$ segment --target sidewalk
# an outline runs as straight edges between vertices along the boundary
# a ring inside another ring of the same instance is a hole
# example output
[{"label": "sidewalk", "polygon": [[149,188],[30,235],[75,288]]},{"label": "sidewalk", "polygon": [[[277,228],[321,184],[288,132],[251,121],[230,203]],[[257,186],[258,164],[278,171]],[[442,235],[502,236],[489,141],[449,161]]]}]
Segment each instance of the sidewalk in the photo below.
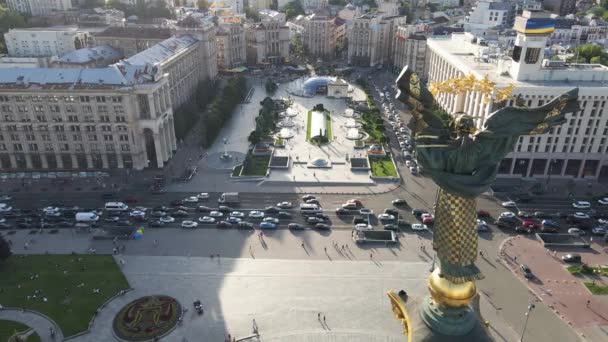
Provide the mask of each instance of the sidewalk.
[{"label": "sidewalk", "polygon": [[[51,321],[49,318],[34,311],[27,310],[26,312],[19,309],[4,308],[0,310],[0,319],[16,321],[33,328],[40,338],[41,342],[47,342],[62,341],[64,337],[62,332],[58,327],[55,322]],[[50,335],[50,329],[52,327],[56,332],[54,340]]]}]

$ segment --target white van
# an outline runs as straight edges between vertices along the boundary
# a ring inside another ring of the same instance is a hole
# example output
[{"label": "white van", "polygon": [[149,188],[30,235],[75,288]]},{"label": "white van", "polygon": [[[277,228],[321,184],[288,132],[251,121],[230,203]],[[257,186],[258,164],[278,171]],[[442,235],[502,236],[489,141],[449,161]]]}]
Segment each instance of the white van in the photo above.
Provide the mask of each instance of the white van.
[{"label": "white van", "polygon": [[99,220],[99,216],[95,213],[91,212],[80,212],[76,213],[75,218],[76,222],[96,222]]},{"label": "white van", "polygon": [[121,202],[107,202],[105,205],[105,210],[108,211],[125,211],[129,209],[128,205],[125,204]]},{"label": "white van", "polygon": [[323,209],[318,206],[319,205],[314,204],[310,204],[302,203],[304,204],[300,204],[300,213],[304,215],[310,214],[321,213],[323,212]]}]

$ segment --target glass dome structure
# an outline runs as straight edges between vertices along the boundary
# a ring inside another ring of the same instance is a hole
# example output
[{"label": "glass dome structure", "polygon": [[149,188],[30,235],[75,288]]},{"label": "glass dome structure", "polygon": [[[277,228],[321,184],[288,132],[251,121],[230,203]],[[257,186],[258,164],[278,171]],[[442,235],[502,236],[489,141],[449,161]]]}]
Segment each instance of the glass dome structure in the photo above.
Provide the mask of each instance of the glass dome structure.
[{"label": "glass dome structure", "polygon": [[318,93],[326,93],[328,84],[336,80],[332,77],[322,76],[316,76],[310,78],[303,82],[302,89],[306,94],[310,95],[314,95]]}]

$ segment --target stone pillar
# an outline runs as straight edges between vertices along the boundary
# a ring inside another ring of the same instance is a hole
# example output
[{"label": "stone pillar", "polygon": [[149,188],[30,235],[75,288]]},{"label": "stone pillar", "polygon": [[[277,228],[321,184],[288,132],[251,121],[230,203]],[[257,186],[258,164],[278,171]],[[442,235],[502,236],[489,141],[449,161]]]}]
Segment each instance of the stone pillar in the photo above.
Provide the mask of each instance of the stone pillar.
[{"label": "stone pillar", "polygon": [[565,175],[565,171],[568,164],[568,159],[564,159],[562,167],[560,174],[560,176],[564,176]]},{"label": "stone pillar", "polygon": [[92,169],[94,168],[93,159],[90,153],[90,152],[86,154],[86,158],[87,166],[88,169]]},{"label": "stone pillar", "polygon": [[150,117],[154,119],[155,118],[157,117],[157,112],[154,105],[154,99],[152,95],[147,95],[148,101],[148,105],[150,113]]},{"label": "stone pillar", "polygon": [[512,175],[513,174],[516,161],[517,158],[513,157],[512,160],[509,172],[509,175]]},{"label": "stone pillar", "polygon": [[579,169],[577,173],[577,178],[582,178],[584,176],[583,173],[586,160],[584,159],[582,159],[580,164]]},{"label": "stone pillar", "polygon": [[78,169],[79,167],[77,156],[74,154],[70,154],[70,156],[72,164],[72,169]]},{"label": "stone pillar", "polygon": [[549,171],[551,163],[551,161],[554,159],[550,158],[547,158],[547,161],[545,165],[544,172],[543,174],[546,176],[549,176]]},{"label": "stone pillar", "polygon": [[59,169],[64,169],[63,160],[60,154],[55,154],[56,164],[57,162],[57,168]]},{"label": "stone pillar", "polygon": [[122,159],[122,154],[118,153],[116,153],[117,165],[119,169],[123,169],[124,168],[123,157]]},{"label": "stone pillar", "polygon": [[166,127],[164,124],[159,130],[159,136],[160,142],[162,145],[163,156],[164,156],[163,162],[167,161],[169,159],[170,151],[167,140],[166,139]]},{"label": "stone pillar", "polygon": [[164,130],[163,128],[164,139],[165,149],[167,153],[167,160],[171,158],[172,156],[172,147],[170,133],[169,131],[171,128],[169,124],[168,119],[164,125],[163,124]]},{"label": "stone pillar", "polygon": [[48,162],[46,154],[40,154],[40,157],[42,169],[49,169]]},{"label": "stone pillar", "polygon": [[107,169],[109,168],[109,164],[107,156],[105,153],[102,153],[101,156],[102,163],[102,167],[103,169]]},{"label": "stone pillar", "polygon": [[526,177],[530,177],[530,173],[531,173],[532,166],[534,159],[530,158],[528,162],[526,173]]},{"label": "stone pillar", "polygon": [[26,168],[29,169],[33,169],[33,166],[32,159],[30,154],[25,154]]},{"label": "stone pillar", "polygon": [[159,168],[163,168],[164,164],[163,163],[163,153],[162,149],[163,149],[160,139],[159,135],[158,133],[154,133],[154,143],[157,161],[157,165]]},{"label": "stone pillar", "polygon": [[16,157],[14,154],[9,154],[10,164],[11,164],[11,168],[16,169],[18,167]]},{"label": "stone pillar", "polygon": [[170,136],[170,140],[172,151],[176,151],[177,149],[177,143],[175,134],[174,129],[174,121],[173,117],[170,117],[169,119],[169,123],[168,128]]}]

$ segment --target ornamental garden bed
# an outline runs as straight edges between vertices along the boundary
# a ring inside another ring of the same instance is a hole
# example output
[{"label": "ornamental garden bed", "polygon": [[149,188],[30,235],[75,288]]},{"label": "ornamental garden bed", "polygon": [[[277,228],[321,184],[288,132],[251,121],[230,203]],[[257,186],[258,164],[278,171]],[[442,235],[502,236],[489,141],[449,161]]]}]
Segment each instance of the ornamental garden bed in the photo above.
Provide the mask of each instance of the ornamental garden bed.
[{"label": "ornamental garden bed", "polygon": [[242,165],[242,171],[240,172],[240,176],[266,176],[269,163],[272,155],[255,155],[248,153]]},{"label": "ornamental garden bed", "polygon": [[391,155],[387,155],[379,157],[371,156],[370,154],[369,159],[370,166],[372,173],[372,177],[398,177],[398,175],[393,162]]},{"label": "ornamental garden bed", "polygon": [[[4,320],[0,320],[0,341],[4,342],[10,340],[8,339],[16,334],[23,333],[31,329],[30,327],[15,321]],[[38,334],[34,331],[32,331],[25,340],[20,341],[27,342],[40,342],[41,340]]]},{"label": "ornamental garden bed", "polygon": [[174,298],[163,295],[153,295],[139,298],[124,306],[115,317],[113,323],[114,334],[121,339],[127,341],[146,341],[163,336],[170,332],[177,324],[178,319],[181,314],[181,305]]}]

